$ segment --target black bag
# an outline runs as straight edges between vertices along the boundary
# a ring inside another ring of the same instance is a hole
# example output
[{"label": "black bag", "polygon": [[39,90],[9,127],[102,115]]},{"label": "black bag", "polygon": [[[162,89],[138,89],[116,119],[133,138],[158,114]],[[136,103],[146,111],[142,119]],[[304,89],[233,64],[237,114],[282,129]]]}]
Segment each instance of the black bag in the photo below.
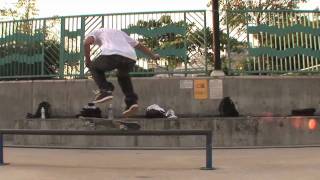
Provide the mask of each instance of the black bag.
[{"label": "black bag", "polygon": [[296,109],[292,110],[291,114],[293,115],[291,116],[314,116],[314,114],[316,110],[315,108],[308,108],[304,109]]},{"label": "black bag", "polygon": [[77,115],[77,117],[81,116],[86,117],[92,117],[99,118],[103,117],[101,115],[101,111],[99,107],[97,107],[92,103],[88,103],[88,105],[83,108],[82,109],[80,112],[81,113]]},{"label": "black bag", "polygon": [[166,117],[165,112],[165,110],[156,104],[152,104],[154,105],[151,105],[147,108],[146,113],[146,117],[149,118],[162,118]]},{"label": "black bag", "polygon": [[41,116],[41,111],[42,107],[44,108],[45,112],[45,116],[46,118],[50,118],[51,116],[51,106],[48,102],[44,101],[40,103],[39,104],[37,110],[35,114],[29,113],[27,113],[27,118],[40,118]]},{"label": "black bag", "polygon": [[219,110],[220,116],[225,117],[237,117],[239,116],[239,112],[237,110],[235,105],[231,99],[230,97],[224,97],[221,101],[219,105]]}]

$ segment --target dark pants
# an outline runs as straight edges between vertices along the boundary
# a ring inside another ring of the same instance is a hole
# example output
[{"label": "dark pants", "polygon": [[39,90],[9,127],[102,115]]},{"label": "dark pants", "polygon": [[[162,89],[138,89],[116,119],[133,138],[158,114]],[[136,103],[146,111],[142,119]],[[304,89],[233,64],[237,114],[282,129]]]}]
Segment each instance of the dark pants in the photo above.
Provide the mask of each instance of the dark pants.
[{"label": "dark pants", "polygon": [[92,62],[90,69],[93,78],[101,91],[113,91],[114,89],[114,85],[106,80],[105,72],[107,71],[111,71],[115,69],[119,70],[117,74],[118,82],[125,96],[125,103],[130,106],[131,105],[137,103],[138,98],[134,91],[130,76],[129,77],[129,72],[132,71],[135,64],[135,61],[131,59],[118,55],[101,55],[93,61]]}]

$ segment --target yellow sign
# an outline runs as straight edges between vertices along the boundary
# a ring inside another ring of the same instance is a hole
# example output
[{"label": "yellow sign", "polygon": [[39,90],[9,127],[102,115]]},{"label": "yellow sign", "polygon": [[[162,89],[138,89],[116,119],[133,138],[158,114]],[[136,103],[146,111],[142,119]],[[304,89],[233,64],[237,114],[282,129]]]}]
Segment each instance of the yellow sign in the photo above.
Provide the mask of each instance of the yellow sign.
[{"label": "yellow sign", "polygon": [[194,98],[200,100],[208,99],[208,80],[194,80]]}]

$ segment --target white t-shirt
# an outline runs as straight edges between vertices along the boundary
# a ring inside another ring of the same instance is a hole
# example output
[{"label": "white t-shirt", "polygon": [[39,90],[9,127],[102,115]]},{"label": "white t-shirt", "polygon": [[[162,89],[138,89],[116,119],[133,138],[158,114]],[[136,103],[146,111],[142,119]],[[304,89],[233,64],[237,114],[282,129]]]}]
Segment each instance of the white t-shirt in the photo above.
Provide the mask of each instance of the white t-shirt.
[{"label": "white t-shirt", "polygon": [[119,30],[109,29],[105,28],[101,28],[93,31],[87,35],[87,37],[91,36],[94,37],[94,44],[98,45],[102,51],[101,55],[120,55],[129,58],[133,60],[137,59],[136,51],[135,53],[134,47],[138,45],[139,42],[135,40],[126,34],[126,33]]}]

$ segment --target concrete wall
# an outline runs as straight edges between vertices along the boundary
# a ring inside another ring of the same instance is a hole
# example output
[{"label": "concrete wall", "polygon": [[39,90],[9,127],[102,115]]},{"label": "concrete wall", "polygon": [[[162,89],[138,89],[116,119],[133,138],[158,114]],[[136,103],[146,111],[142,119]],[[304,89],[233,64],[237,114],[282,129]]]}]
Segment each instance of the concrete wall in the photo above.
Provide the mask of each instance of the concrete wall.
[{"label": "concrete wall", "polygon": [[[143,130],[157,130],[180,129],[206,129],[213,130],[213,143],[214,147],[230,147],[253,146],[281,146],[304,145],[320,145],[320,134],[319,127],[312,129],[309,128],[309,120],[314,119],[319,124],[319,117],[243,117],[238,118],[185,118],[173,120],[165,119],[136,119],[141,125]],[[148,137],[140,136],[136,137],[130,136],[122,136],[118,137],[110,136],[99,136],[95,137],[89,136],[15,136],[13,145],[51,146],[88,147],[180,147],[204,147],[205,143],[205,138],[200,136],[154,136]],[[101,130],[110,128],[107,120],[104,126],[100,124],[93,126],[88,125],[86,120],[79,119],[50,119],[46,120],[36,119],[31,120],[24,120],[16,121],[15,129],[45,129],[92,130],[97,129]]]},{"label": "concrete wall", "polygon": [[278,77],[228,77],[224,79],[224,95],[232,97],[238,106],[240,113],[244,115],[257,116],[283,116],[290,115],[292,109],[311,108],[316,108],[319,112],[320,98],[320,77]]},{"label": "concrete wall", "polygon": [[[289,115],[292,109],[299,108],[307,108],[311,107],[318,108],[320,101],[320,77],[280,77],[226,77],[220,78],[223,83],[223,96],[230,96],[236,104],[241,115],[248,116],[284,116]],[[92,92],[96,87],[92,80],[51,80],[47,81],[4,81],[0,82],[0,128],[14,128],[14,120],[24,118],[27,112],[35,112],[38,105],[41,101],[47,101],[52,105],[53,115],[63,117],[72,117],[79,113],[81,109],[84,105],[92,100],[94,96]],[[135,89],[140,98],[139,103],[141,108],[138,115],[143,116],[147,106],[156,103],[166,109],[171,108],[179,115],[188,116],[211,116],[218,115],[218,106],[221,99],[214,99],[198,100],[194,99],[194,90],[191,88],[181,88],[180,83],[184,80],[195,80],[188,78],[139,78],[133,80]],[[124,109],[123,96],[117,84],[116,79],[112,79],[116,87],[114,102],[115,115],[120,116],[123,109]],[[105,111],[105,104],[100,107]],[[213,88],[209,87],[209,92]],[[210,78],[201,78],[211,80]]]}]

